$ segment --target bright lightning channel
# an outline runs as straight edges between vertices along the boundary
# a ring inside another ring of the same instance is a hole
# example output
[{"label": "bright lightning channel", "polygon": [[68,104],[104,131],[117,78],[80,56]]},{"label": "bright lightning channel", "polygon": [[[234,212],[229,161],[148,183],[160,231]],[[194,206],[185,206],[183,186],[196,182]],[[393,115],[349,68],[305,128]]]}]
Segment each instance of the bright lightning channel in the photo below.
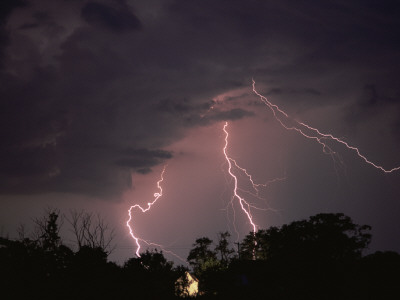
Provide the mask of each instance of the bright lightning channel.
[{"label": "bright lightning channel", "polygon": [[153,246],[157,247],[161,249],[165,252],[178,258],[181,262],[188,263],[184,259],[175,253],[171,251],[165,249],[162,245],[147,241],[135,235],[133,228],[130,224],[132,220],[132,211],[135,209],[139,209],[143,213],[144,213],[150,210],[152,206],[156,203],[158,199],[162,197],[163,193],[161,184],[164,179],[164,174],[166,169],[165,165],[162,171],[160,178],[157,183],[158,192],[154,193],[154,200],[147,203],[147,207],[144,208],[138,204],[131,206],[128,211],[129,218],[126,223],[126,225],[129,229],[129,233],[134,240],[137,246],[135,253],[137,257],[141,257],[140,252],[141,246],[140,241],[146,244],[149,246]]},{"label": "bright lightning channel", "polygon": [[136,253],[137,256],[140,257],[140,253],[141,246],[138,240],[142,241],[147,242],[142,239],[136,236],[135,235],[130,223],[132,219],[132,210],[136,208],[140,209],[143,213],[144,213],[151,209],[151,206],[155,204],[157,201],[162,195],[163,189],[162,191],[161,183],[164,179],[163,177],[166,169],[165,165],[162,171],[160,180],[157,181],[157,187],[159,191],[159,192],[154,193],[154,195],[155,199],[151,202],[147,203],[147,207],[145,208],[141,207],[138,203],[130,207],[128,211],[129,218],[126,223],[126,225],[129,229],[129,232],[132,238],[134,239],[137,246]]},{"label": "bright lightning channel", "polygon": [[[281,109],[275,104],[271,103],[266,97],[262,95],[256,90],[255,86],[255,82],[253,79],[252,85],[253,91],[260,99],[272,112],[275,118],[284,128],[288,130],[292,130],[296,131],[308,139],[312,139],[317,141],[323,148],[323,152],[332,156],[337,155],[337,153],[330,148],[326,143],[326,141],[331,140],[335,141],[343,145],[348,149],[354,151],[363,161],[377,169],[381,170],[385,173],[391,173],[400,170],[400,166],[391,169],[387,169],[373,162],[368,159],[360,152],[358,148],[350,145],[346,142],[341,139],[336,137],[331,134],[323,133],[317,129],[305,123],[297,121],[291,118],[286,112]],[[297,125],[286,125],[283,119],[288,120],[292,122]],[[304,131],[310,131],[307,133]]]},{"label": "bright lightning channel", "polygon": [[[253,216],[250,209],[263,210],[268,210],[264,208],[259,208],[245,200],[239,193],[239,191],[250,194],[252,196],[258,199],[265,200],[259,196],[259,187],[267,187],[269,184],[286,179],[287,178],[277,178],[270,181],[264,184],[255,183],[253,179],[251,174],[244,168],[239,165],[236,160],[229,156],[227,151],[228,147],[229,134],[227,129],[228,125],[228,122],[225,122],[223,129],[225,136],[225,144],[223,148],[223,152],[228,166],[228,173],[232,178],[234,182],[233,194],[230,203],[229,203],[233,210],[233,215],[235,219],[235,211],[233,201],[237,199],[242,210],[246,216],[252,228],[252,233],[254,238],[258,227],[253,220]],[[242,190],[238,185],[238,177],[235,175],[234,170],[238,171],[245,175],[250,183],[254,191],[254,193],[246,190]],[[252,256],[254,261],[256,257],[255,254],[255,250],[257,243],[254,239],[254,246]],[[235,225],[235,220],[233,220],[234,229],[238,239],[239,235]]]},{"label": "bright lightning channel", "polygon": [[[252,214],[250,209],[263,210],[268,210],[265,208],[259,208],[247,201],[239,193],[239,191],[245,192],[258,199],[265,200],[259,196],[259,187],[266,187],[270,184],[277,181],[283,180],[286,178],[278,178],[268,182],[264,184],[255,183],[252,177],[245,168],[241,167],[237,162],[237,161],[228,155],[228,146],[229,134],[227,129],[228,125],[228,122],[225,122],[223,129],[225,136],[225,144],[223,148],[223,152],[228,166],[228,173],[232,178],[234,183],[233,194],[231,199],[230,204],[233,208],[233,200],[237,199],[241,209],[246,216],[251,226],[253,234],[257,231],[258,226],[254,223]],[[252,186],[254,193],[246,190],[242,190],[238,185],[238,177],[235,175],[234,170],[241,172],[247,177]],[[235,227],[236,234],[239,235],[236,229]]]}]

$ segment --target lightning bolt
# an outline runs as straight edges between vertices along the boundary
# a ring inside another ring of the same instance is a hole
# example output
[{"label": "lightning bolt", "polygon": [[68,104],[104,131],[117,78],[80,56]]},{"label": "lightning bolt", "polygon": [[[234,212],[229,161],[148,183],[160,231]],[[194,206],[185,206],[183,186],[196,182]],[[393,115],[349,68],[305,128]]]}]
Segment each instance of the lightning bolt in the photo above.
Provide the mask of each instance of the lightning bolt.
[{"label": "lightning bolt", "polygon": [[[329,133],[324,133],[317,129],[305,123],[293,119],[277,105],[272,103],[264,96],[259,93],[255,87],[255,81],[253,80],[252,85],[253,91],[260,99],[271,111],[275,119],[287,130],[292,130],[297,132],[308,139],[314,140],[322,146],[323,153],[330,155],[335,163],[335,168],[338,161],[343,166],[343,162],[339,154],[331,148],[328,144],[329,141],[333,141],[343,145],[348,149],[356,153],[364,162],[385,173],[391,173],[400,170],[400,166],[388,169],[369,160],[366,156],[362,154],[358,148],[351,145],[345,141],[336,137]],[[252,232],[254,235],[258,227],[253,220],[251,209],[260,209],[247,201],[239,193],[239,191],[247,193],[259,199],[259,187],[266,187],[269,183],[285,179],[286,178],[278,178],[264,184],[255,183],[251,174],[244,168],[239,165],[236,160],[228,155],[228,146],[229,134],[227,129],[228,127],[228,122],[225,122],[223,129],[225,136],[225,144],[223,148],[223,152],[228,166],[228,172],[234,183],[233,195],[229,204],[233,207],[233,201],[236,199],[247,218],[252,228]],[[235,173],[239,172],[246,176],[254,191],[254,193],[239,188],[238,183],[238,177]],[[235,218],[235,210],[233,208],[233,217]],[[255,253],[253,250],[253,260],[255,257]],[[239,236],[235,226],[236,235]]]},{"label": "lightning bolt", "polygon": [[[239,202],[241,208],[247,217],[251,226],[253,230],[251,231],[256,232],[257,226],[253,221],[253,217],[250,210],[251,206],[245,199],[238,194],[238,181],[237,176],[233,173],[232,168],[232,162],[235,166],[239,167],[236,161],[230,157],[228,156],[227,151],[229,134],[226,128],[228,127],[228,122],[225,122],[223,129],[225,133],[225,144],[223,150],[224,155],[226,160],[228,164],[228,171],[229,175],[233,178],[234,182],[233,200],[235,197]],[[248,174],[246,170],[242,168],[238,167],[242,170]]]},{"label": "lightning bolt", "polygon": [[157,182],[157,187],[159,191],[159,192],[154,193],[154,197],[155,197],[153,201],[148,203],[146,208],[141,207],[138,203],[130,207],[128,211],[129,218],[126,223],[127,228],[128,227],[130,235],[134,239],[137,246],[136,253],[137,257],[140,257],[140,253],[141,246],[139,242],[140,240],[145,242],[149,244],[148,242],[136,236],[135,235],[130,223],[132,219],[132,210],[136,208],[140,210],[144,213],[150,210],[151,208],[157,201],[162,195],[163,189],[162,191],[161,182],[165,179],[163,178],[166,168],[166,166],[164,166],[160,178]]},{"label": "lightning bolt", "polygon": [[165,165],[162,170],[160,178],[157,183],[158,192],[154,193],[154,200],[147,203],[147,207],[144,208],[138,204],[133,205],[129,208],[128,213],[129,217],[126,223],[127,228],[128,226],[130,236],[132,237],[135,242],[137,246],[135,253],[137,257],[141,257],[140,254],[141,245],[140,242],[147,244],[149,246],[153,246],[157,247],[161,249],[165,252],[177,258],[181,261],[187,264],[187,261],[175,253],[169,250],[166,250],[163,245],[147,241],[135,235],[132,227],[130,224],[132,220],[132,211],[135,209],[139,209],[143,213],[144,213],[150,210],[152,206],[156,203],[158,199],[162,197],[163,193],[161,184],[164,179],[164,174],[167,166]]},{"label": "lightning bolt", "polygon": [[[262,200],[266,200],[259,196],[260,188],[263,187],[267,187],[272,183],[286,179],[287,178],[277,178],[269,181],[263,184],[257,183],[254,180],[251,174],[244,168],[239,165],[237,161],[228,155],[229,133],[227,129],[228,127],[228,122],[225,122],[223,129],[225,136],[225,143],[223,149],[223,153],[226,161],[228,165],[228,172],[234,183],[233,192],[232,198],[228,205],[230,204],[232,208],[233,208],[234,203],[232,202],[236,199],[238,202],[242,211],[243,211],[249,222],[251,226],[253,234],[255,233],[258,227],[253,220],[253,216],[251,212],[252,209],[261,210],[273,210],[270,208],[261,208],[256,206],[245,199],[239,192],[243,192],[248,194],[256,198]],[[247,178],[254,192],[248,191],[240,188],[238,182],[238,177],[235,173],[239,172]],[[233,209],[233,216],[235,219],[235,210]],[[238,232],[235,227],[235,231],[238,237],[239,236]]]},{"label": "lightning bolt", "polygon": [[[252,230],[251,232],[254,238],[258,227],[253,220],[253,216],[250,209],[263,210],[273,210],[270,208],[261,208],[256,206],[252,204],[239,194],[239,191],[246,193],[256,198],[262,200],[266,200],[259,196],[260,187],[267,187],[271,184],[285,179],[287,178],[277,178],[269,181],[263,184],[257,183],[254,181],[252,175],[244,168],[239,165],[236,160],[229,156],[227,151],[228,147],[229,134],[227,129],[228,125],[228,122],[225,122],[223,129],[225,136],[225,143],[223,149],[223,153],[226,161],[228,165],[228,172],[232,179],[234,183],[233,194],[230,201],[228,205],[232,206],[233,216],[233,221],[234,229],[236,233],[238,241],[239,234],[236,228],[235,223],[235,212],[233,200],[237,199],[241,209],[244,213],[248,220],[251,226]],[[234,171],[238,172],[247,177],[248,181],[252,187],[253,192],[239,188],[238,181],[238,177]],[[252,255],[254,261],[256,257],[255,250],[258,242],[254,239],[254,246]],[[229,215],[228,218],[229,221]]]},{"label": "lightning bolt", "polygon": [[[257,225],[253,221],[253,217],[251,213],[251,205],[242,197],[238,193],[238,181],[237,176],[233,173],[232,168],[232,163],[240,170],[244,172],[250,180],[254,188],[258,191],[255,187],[254,183],[250,174],[248,174],[247,170],[239,166],[235,160],[228,156],[227,151],[229,134],[227,130],[228,122],[225,122],[223,129],[225,133],[225,144],[223,150],[224,155],[226,160],[228,164],[228,172],[234,181],[234,186],[233,195],[231,200],[231,204],[233,208],[233,200],[236,198],[239,202],[241,208],[247,217],[252,228],[252,233],[254,237],[257,229]],[[255,246],[253,252],[253,261],[255,258]],[[235,229],[237,236],[239,235],[235,227]],[[255,241],[254,246],[258,243]]]},{"label": "lightning bolt", "polygon": [[[364,155],[360,151],[357,147],[351,145],[345,141],[329,133],[324,133],[317,129],[303,122],[298,121],[292,118],[277,105],[272,103],[264,96],[257,91],[255,87],[256,83],[253,79],[252,84],[253,91],[260,99],[271,111],[274,117],[284,129],[297,132],[307,139],[314,140],[322,146],[323,153],[330,155],[335,162],[338,160],[343,163],[338,153],[333,150],[326,142],[333,141],[343,145],[349,150],[355,152],[358,157],[371,166],[385,173],[391,173],[400,170],[400,166],[388,169],[371,161]],[[255,234],[257,230],[257,226],[253,219],[252,209],[263,210],[268,209],[258,207],[253,204],[240,195],[241,191],[259,199],[263,199],[259,195],[260,187],[266,187],[271,183],[283,180],[286,178],[277,178],[263,184],[255,183],[251,174],[244,168],[239,165],[236,160],[228,155],[229,134],[228,129],[228,122],[225,122],[223,129],[225,136],[225,143],[223,148],[223,152],[228,168],[228,172],[234,183],[233,194],[229,203],[233,207],[235,198],[247,219],[252,229],[252,233]],[[154,201],[148,202],[146,207],[143,207],[138,204],[132,205],[128,211],[129,218],[126,222],[130,235],[133,239],[137,247],[135,253],[137,257],[140,257],[141,242],[158,247],[182,261],[186,263],[188,262],[171,251],[165,250],[162,245],[156,244],[145,240],[135,235],[134,231],[131,225],[133,210],[137,209],[144,213],[150,210],[153,205],[163,196],[162,184],[166,167],[165,165],[157,182],[158,192],[154,193]],[[234,174],[238,172],[247,177],[252,187],[254,192],[241,189],[238,184],[238,176]],[[233,209],[233,216],[235,219],[235,210]],[[236,234],[239,236],[239,234],[235,227]],[[253,260],[256,254],[253,251]],[[210,106],[209,111],[215,107]]]},{"label": "lightning bolt", "polygon": [[[256,90],[255,86],[255,82],[253,79],[252,83],[252,87],[253,91],[260,99],[272,112],[275,118],[281,125],[283,127],[288,130],[293,130],[299,133],[306,138],[314,140],[318,142],[322,146],[323,152],[332,156],[333,157],[335,156],[340,158],[337,152],[333,151],[326,142],[329,141],[335,141],[343,145],[348,149],[356,153],[356,155],[360,158],[366,163],[386,173],[391,173],[400,170],[400,166],[391,169],[387,169],[371,161],[365,156],[363,155],[357,147],[352,146],[345,141],[341,139],[336,137],[329,133],[324,133],[317,129],[303,122],[300,122],[291,118],[286,112],[281,109],[275,104],[271,103],[266,97],[262,95]],[[293,125],[287,125],[286,121],[287,122],[292,122]]]}]

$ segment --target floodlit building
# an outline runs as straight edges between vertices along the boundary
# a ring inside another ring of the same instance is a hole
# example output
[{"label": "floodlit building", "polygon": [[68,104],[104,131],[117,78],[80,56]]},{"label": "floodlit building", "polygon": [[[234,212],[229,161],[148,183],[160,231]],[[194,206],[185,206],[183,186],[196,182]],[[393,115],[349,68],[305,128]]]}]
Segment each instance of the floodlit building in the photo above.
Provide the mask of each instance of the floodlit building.
[{"label": "floodlit building", "polygon": [[186,271],[184,275],[176,280],[175,285],[175,293],[177,296],[184,297],[193,297],[197,296],[198,292],[198,286],[199,280],[193,275]]}]

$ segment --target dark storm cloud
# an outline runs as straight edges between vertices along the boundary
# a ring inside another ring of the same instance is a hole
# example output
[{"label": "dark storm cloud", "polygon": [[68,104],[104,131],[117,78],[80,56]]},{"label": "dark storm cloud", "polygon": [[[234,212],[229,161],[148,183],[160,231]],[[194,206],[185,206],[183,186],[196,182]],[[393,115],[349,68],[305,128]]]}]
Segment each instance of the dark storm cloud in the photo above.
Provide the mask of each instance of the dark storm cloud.
[{"label": "dark storm cloud", "polygon": [[[168,99],[163,99],[157,106],[157,110],[163,112],[170,114],[174,118],[181,120],[185,126],[191,126],[206,125],[218,121],[238,120],[247,117],[253,116],[255,113],[239,108],[235,108],[228,110],[222,110],[215,108],[216,102],[214,101],[208,101],[200,104],[192,103],[187,98],[180,101]],[[227,99],[223,101],[233,101],[234,96]]]},{"label": "dark storm cloud", "polygon": [[4,54],[4,49],[8,42],[9,42],[9,38],[8,33],[5,27],[6,27],[7,20],[9,16],[15,8],[25,6],[26,2],[22,0],[3,0],[0,6],[0,67],[2,66],[2,62]]},{"label": "dark storm cloud", "polygon": [[12,11],[14,9],[17,7],[23,6],[26,5],[26,1],[20,0],[3,0],[2,3],[0,10],[0,22],[3,26],[5,22],[7,17]]},{"label": "dark storm cloud", "polygon": [[[160,101],[158,105],[157,106],[157,110],[164,112],[173,113],[184,113],[191,112],[197,109],[197,108],[192,105],[188,99],[184,99],[181,101],[169,99],[165,99],[161,101]],[[211,106],[211,104],[206,103],[204,109],[209,109]]]},{"label": "dark storm cloud", "polygon": [[400,115],[400,102],[398,94],[392,95],[386,95],[385,90],[377,90],[376,85],[370,84],[366,84],[360,94],[356,102],[345,108],[345,120],[349,126],[356,126],[360,123],[365,122],[374,118],[378,118],[381,116],[385,116],[382,125],[386,127],[385,131],[391,132],[395,137],[400,138],[400,123],[398,119],[393,120],[389,117],[391,114]]},{"label": "dark storm cloud", "polygon": [[381,105],[383,106],[393,104],[391,103],[396,103],[400,104],[400,100],[396,97],[396,98],[388,96],[383,95],[379,93],[378,92],[375,85],[371,84],[367,84],[364,88],[364,92],[358,103],[361,106],[368,107],[372,107]]},{"label": "dark storm cloud", "polygon": [[[348,101],[361,117],[369,110],[358,99],[342,97],[343,86],[352,91],[371,84],[378,93],[377,104],[399,94],[398,79],[398,58],[400,26],[399,10],[394,2],[386,1],[382,4],[359,1],[300,1],[186,1],[143,2],[111,1],[58,1],[33,1],[27,6],[12,10],[19,2],[7,1],[2,5],[0,31],[4,63],[0,75],[0,127],[1,143],[0,188],[2,193],[23,193],[57,191],[105,195],[117,195],[130,185],[130,169],[143,173],[170,158],[171,153],[158,150],[185,136],[185,129],[223,120],[235,120],[253,115],[246,107],[232,108],[228,105],[242,103],[241,96],[231,96],[225,99],[227,107],[212,109],[214,97],[232,89],[250,87],[252,76],[268,86],[264,90],[286,106],[309,108]],[[379,96],[384,89],[386,96]]]},{"label": "dark storm cloud", "polygon": [[384,91],[378,91],[376,85],[370,84],[364,85],[364,87],[357,101],[348,108],[347,118],[349,122],[356,122],[365,120],[372,116],[384,113],[386,109],[400,109],[400,101],[398,97],[394,97],[386,95]]},{"label": "dark storm cloud", "polygon": [[281,88],[273,88],[266,92],[267,97],[268,96],[271,95],[294,94],[298,95],[299,94],[319,95],[322,93],[317,90],[312,88],[297,89],[285,88],[287,89]]},{"label": "dark storm cloud", "polygon": [[167,159],[172,158],[172,153],[168,151],[162,150],[157,150],[139,149],[130,149],[132,148],[122,151],[122,152],[124,155],[131,156],[148,157],[155,158]]},{"label": "dark storm cloud", "polygon": [[49,13],[45,12],[38,11],[32,14],[32,19],[27,22],[24,23],[17,28],[20,30],[25,30],[40,29],[41,27],[49,29],[47,31],[54,37],[58,34],[63,31],[63,30],[62,26],[58,25],[56,21]]},{"label": "dark storm cloud", "polygon": [[[204,49],[203,53],[208,53],[222,62],[237,66],[239,56],[242,65],[258,80],[264,81],[275,78],[269,85],[278,89],[289,86],[294,90],[300,91],[305,88],[323,93],[326,86],[316,87],[318,76],[333,76],[341,69],[352,67],[339,78],[334,78],[329,85],[358,84],[357,74],[366,77],[365,67],[382,69],[383,65],[390,65],[393,58],[390,54],[390,59],[382,59],[387,53],[397,53],[399,45],[395,36],[399,34],[399,6],[389,1],[379,4],[360,1],[323,1],[319,2],[311,1],[271,3],[267,1],[176,1],[170,7],[171,14],[191,34],[193,42],[188,43],[196,43],[199,37],[208,43],[198,45],[198,49]],[[293,104],[300,103],[314,105],[320,101],[313,99],[309,101],[307,95],[300,97],[293,96],[289,99],[296,99]],[[213,44],[212,49],[207,49],[207,44]],[[219,45],[225,45],[221,53]],[[214,34],[205,36],[205,32]],[[326,97],[323,101],[332,101]]]},{"label": "dark storm cloud", "polygon": [[89,23],[107,28],[115,32],[123,32],[128,30],[141,29],[141,23],[139,19],[130,11],[125,3],[121,2],[119,3],[119,7],[115,8],[111,6],[96,2],[88,2],[82,9],[82,17]]},{"label": "dark storm cloud", "polygon": [[22,25],[18,28],[22,30],[26,29],[30,29],[39,27],[41,25],[38,23],[26,23]]},{"label": "dark storm cloud", "polygon": [[151,172],[151,168],[159,164],[168,159],[172,158],[172,153],[168,151],[162,150],[150,150],[141,148],[143,149],[126,149],[121,153],[125,156],[119,159],[115,162],[118,166],[131,168],[135,171],[143,174]]},{"label": "dark storm cloud", "polygon": [[221,111],[217,112],[210,116],[210,119],[216,121],[220,120],[225,121],[234,120],[238,120],[243,118],[246,117],[254,116],[254,112],[244,110],[239,108],[235,108],[227,111]]},{"label": "dark storm cloud", "polygon": [[2,157],[7,157],[7,160],[2,160],[2,173],[8,176],[15,177],[20,177],[24,176],[28,177],[41,175],[43,171],[47,169],[48,171],[52,170],[49,168],[54,162],[54,151],[49,147],[25,149],[19,149],[17,150],[10,147],[8,152],[3,150]]}]

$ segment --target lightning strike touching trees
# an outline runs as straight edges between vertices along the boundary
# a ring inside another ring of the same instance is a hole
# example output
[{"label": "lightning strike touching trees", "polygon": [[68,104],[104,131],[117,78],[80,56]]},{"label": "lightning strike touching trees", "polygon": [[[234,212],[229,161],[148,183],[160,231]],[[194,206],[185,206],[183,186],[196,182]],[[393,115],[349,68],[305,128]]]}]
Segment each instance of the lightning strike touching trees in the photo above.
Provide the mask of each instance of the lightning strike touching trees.
[{"label": "lightning strike touching trees", "polygon": [[[335,163],[343,163],[338,153],[332,149],[328,142],[332,141],[342,144],[348,149],[354,151],[364,162],[385,173],[391,173],[400,170],[400,166],[389,169],[375,163],[371,161],[362,154],[357,147],[352,146],[345,141],[336,137],[329,133],[324,133],[317,129],[305,123],[293,119],[277,105],[272,103],[264,96],[257,91],[255,87],[255,82],[253,79],[252,86],[253,91],[260,99],[271,111],[275,119],[287,130],[293,130],[299,133],[303,136],[308,139],[314,140],[321,145],[324,153],[330,155]],[[235,218],[234,200],[236,200],[244,214],[247,218],[253,233],[257,232],[257,227],[252,214],[252,210],[271,210],[258,207],[246,199],[240,194],[245,193],[257,199],[266,200],[259,196],[260,188],[265,187],[270,183],[283,180],[286,178],[277,178],[264,184],[255,183],[251,174],[244,168],[239,165],[236,160],[228,155],[229,134],[228,129],[228,122],[225,122],[223,129],[225,136],[225,143],[223,149],[224,156],[228,167],[227,171],[233,182],[233,193],[228,204],[233,210],[233,217]],[[159,192],[154,193],[154,201],[147,203],[147,207],[143,207],[138,204],[131,206],[128,211],[129,218],[125,225],[129,228],[129,232],[136,244],[137,248],[135,254],[140,257],[141,242],[158,247],[185,262],[187,262],[173,252],[164,250],[161,245],[149,242],[135,235],[133,227],[131,225],[133,209],[138,209],[144,213],[151,209],[152,207],[162,195],[163,191],[161,185],[166,167],[164,167],[162,171],[160,180],[156,181]],[[239,185],[238,178],[239,175],[246,177],[251,187],[252,191],[242,189]],[[234,229],[238,237],[240,237],[235,225],[235,220],[233,220]]]},{"label": "lightning strike touching trees", "polygon": [[[296,131],[306,138],[317,141],[322,147],[324,153],[330,155],[335,163],[343,164],[343,163],[338,153],[331,148],[327,143],[329,141],[333,141],[342,144],[348,149],[354,151],[363,161],[377,169],[381,170],[385,173],[391,173],[400,170],[400,166],[388,169],[373,162],[368,159],[355,147],[350,145],[343,140],[336,137],[331,134],[323,133],[316,128],[312,127],[306,123],[297,121],[291,118],[287,113],[271,102],[257,91],[255,87],[255,82],[253,79],[252,87],[253,91],[272,112],[275,118],[285,129]],[[253,216],[251,213],[251,209],[261,209],[248,202],[239,194],[238,179],[237,175],[235,175],[235,171],[239,171],[247,177],[255,193],[244,191],[258,198],[259,188],[261,186],[266,186],[266,184],[256,184],[253,180],[252,176],[247,171],[247,170],[238,165],[237,161],[230,157],[227,152],[229,134],[227,130],[228,122],[226,122],[223,128],[225,135],[225,143],[223,151],[226,161],[228,164],[228,172],[234,181],[233,195],[229,204],[233,207],[233,202],[236,198],[240,206],[247,218],[252,228],[252,232],[256,233],[257,227],[253,220]],[[274,179],[278,181],[282,179]],[[236,228],[235,229],[238,236]]]},{"label": "lightning strike touching trees", "polygon": [[[267,187],[269,184],[280,181],[286,178],[276,178],[263,184],[257,183],[254,181],[251,174],[249,174],[247,170],[239,165],[236,160],[228,155],[228,144],[229,134],[227,129],[228,125],[228,122],[225,122],[223,129],[225,136],[225,143],[223,149],[224,156],[226,161],[228,165],[228,174],[232,177],[234,185],[233,190],[233,194],[229,203],[233,210],[235,216],[234,204],[233,201],[237,199],[241,209],[246,216],[251,226],[252,231],[254,234],[257,230],[257,226],[253,220],[253,216],[251,212],[252,209],[259,210],[273,210],[269,208],[261,208],[256,206],[248,201],[242,196],[240,195],[239,190],[257,199],[262,200],[266,200],[259,196],[260,187]],[[239,172],[247,178],[253,191],[244,190],[239,187],[238,182],[238,176],[234,173]],[[235,222],[233,222],[234,227],[237,237],[239,236],[235,226]]]},{"label": "lightning strike touching trees", "polygon": [[137,256],[140,257],[140,253],[139,252],[141,248],[139,241],[142,241],[149,245],[150,243],[136,236],[135,235],[130,223],[132,219],[132,210],[137,209],[141,210],[143,214],[144,213],[151,209],[151,206],[156,203],[156,202],[162,195],[162,191],[161,182],[162,182],[164,178],[163,178],[165,171],[166,167],[165,165],[162,171],[160,180],[157,183],[157,187],[159,191],[159,192],[154,193],[154,195],[155,199],[151,202],[147,203],[147,207],[145,208],[142,207],[138,204],[131,206],[128,211],[129,218],[126,223],[126,225],[129,229],[129,232],[132,238],[134,239],[137,246],[136,253]]},{"label": "lightning strike touching trees", "polygon": [[[257,207],[249,202],[243,197],[239,194],[239,190],[244,192],[258,199],[262,199],[259,195],[259,187],[267,187],[268,184],[285,179],[286,178],[277,178],[264,184],[255,183],[253,179],[251,174],[249,174],[247,170],[239,165],[236,160],[229,156],[227,152],[228,144],[229,134],[227,130],[228,122],[225,122],[223,129],[225,136],[225,143],[223,148],[223,152],[228,166],[228,173],[232,178],[234,183],[233,194],[229,203],[233,210],[235,216],[234,204],[233,201],[237,199],[241,209],[246,216],[251,226],[253,235],[254,237],[258,226],[254,223],[253,218],[251,211],[252,208],[258,210],[268,210],[266,209]],[[234,174],[235,170],[244,174],[251,186],[254,192],[249,191],[240,189],[238,185],[238,176]],[[238,240],[239,234],[235,226],[235,220],[233,220],[234,227]],[[253,250],[253,260],[255,259],[255,246]],[[254,246],[258,243],[254,240]]]},{"label": "lightning strike touching trees", "polygon": [[[255,86],[255,82],[253,79],[252,85],[253,91],[260,99],[272,112],[275,118],[285,129],[290,130],[295,130],[306,138],[315,140],[323,147],[323,152],[330,155],[335,161],[335,157],[340,159],[337,152],[333,150],[327,145],[326,141],[335,141],[343,145],[348,149],[353,151],[363,160],[368,164],[386,173],[391,173],[400,170],[400,166],[389,169],[383,167],[371,161],[361,154],[358,148],[350,145],[346,142],[330,134],[323,133],[316,128],[312,127],[308,124],[291,119],[289,115],[285,111],[281,110],[278,106],[270,102],[266,97],[262,95],[256,90]],[[288,125],[284,122],[290,122],[294,125]]]},{"label": "lightning strike touching trees", "polygon": [[[240,205],[242,210],[243,210],[247,217],[251,225],[253,233],[254,232],[256,232],[257,227],[255,223],[253,221],[253,217],[250,210],[251,206],[245,199],[238,194],[238,180],[235,174],[233,173],[232,168],[232,162],[233,162],[235,166],[246,173],[250,178],[251,182],[253,183],[253,182],[250,175],[248,175],[247,171],[243,168],[239,167],[235,160],[229,157],[227,153],[228,141],[229,134],[227,130],[228,122],[226,122],[223,128],[223,129],[225,133],[225,145],[223,149],[223,152],[225,156],[225,158],[228,164],[228,172],[233,179],[234,181],[234,186],[233,195],[231,201],[231,205],[234,198],[238,199]],[[254,188],[254,183],[253,185]]]},{"label": "lightning strike touching trees", "polygon": [[146,208],[144,208],[138,204],[134,205],[129,208],[128,213],[129,217],[125,225],[129,228],[129,233],[134,240],[136,244],[137,248],[135,253],[137,257],[141,257],[140,252],[141,247],[140,242],[142,242],[150,246],[151,245],[159,248],[168,254],[172,255],[181,261],[187,263],[184,259],[175,253],[171,251],[165,249],[162,245],[147,241],[135,235],[134,231],[131,225],[132,217],[132,211],[135,209],[139,209],[143,213],[144,213],[150,210],[152,206],[156,203],[158,199],[162,197],[163,191],[161,185],[164,179],[164,174],[166,169],[165,165],[162,171],[160,178],[157,182],[157,187],[159,192],[154,193],[154,199],[152,202],[148,202]]}]

